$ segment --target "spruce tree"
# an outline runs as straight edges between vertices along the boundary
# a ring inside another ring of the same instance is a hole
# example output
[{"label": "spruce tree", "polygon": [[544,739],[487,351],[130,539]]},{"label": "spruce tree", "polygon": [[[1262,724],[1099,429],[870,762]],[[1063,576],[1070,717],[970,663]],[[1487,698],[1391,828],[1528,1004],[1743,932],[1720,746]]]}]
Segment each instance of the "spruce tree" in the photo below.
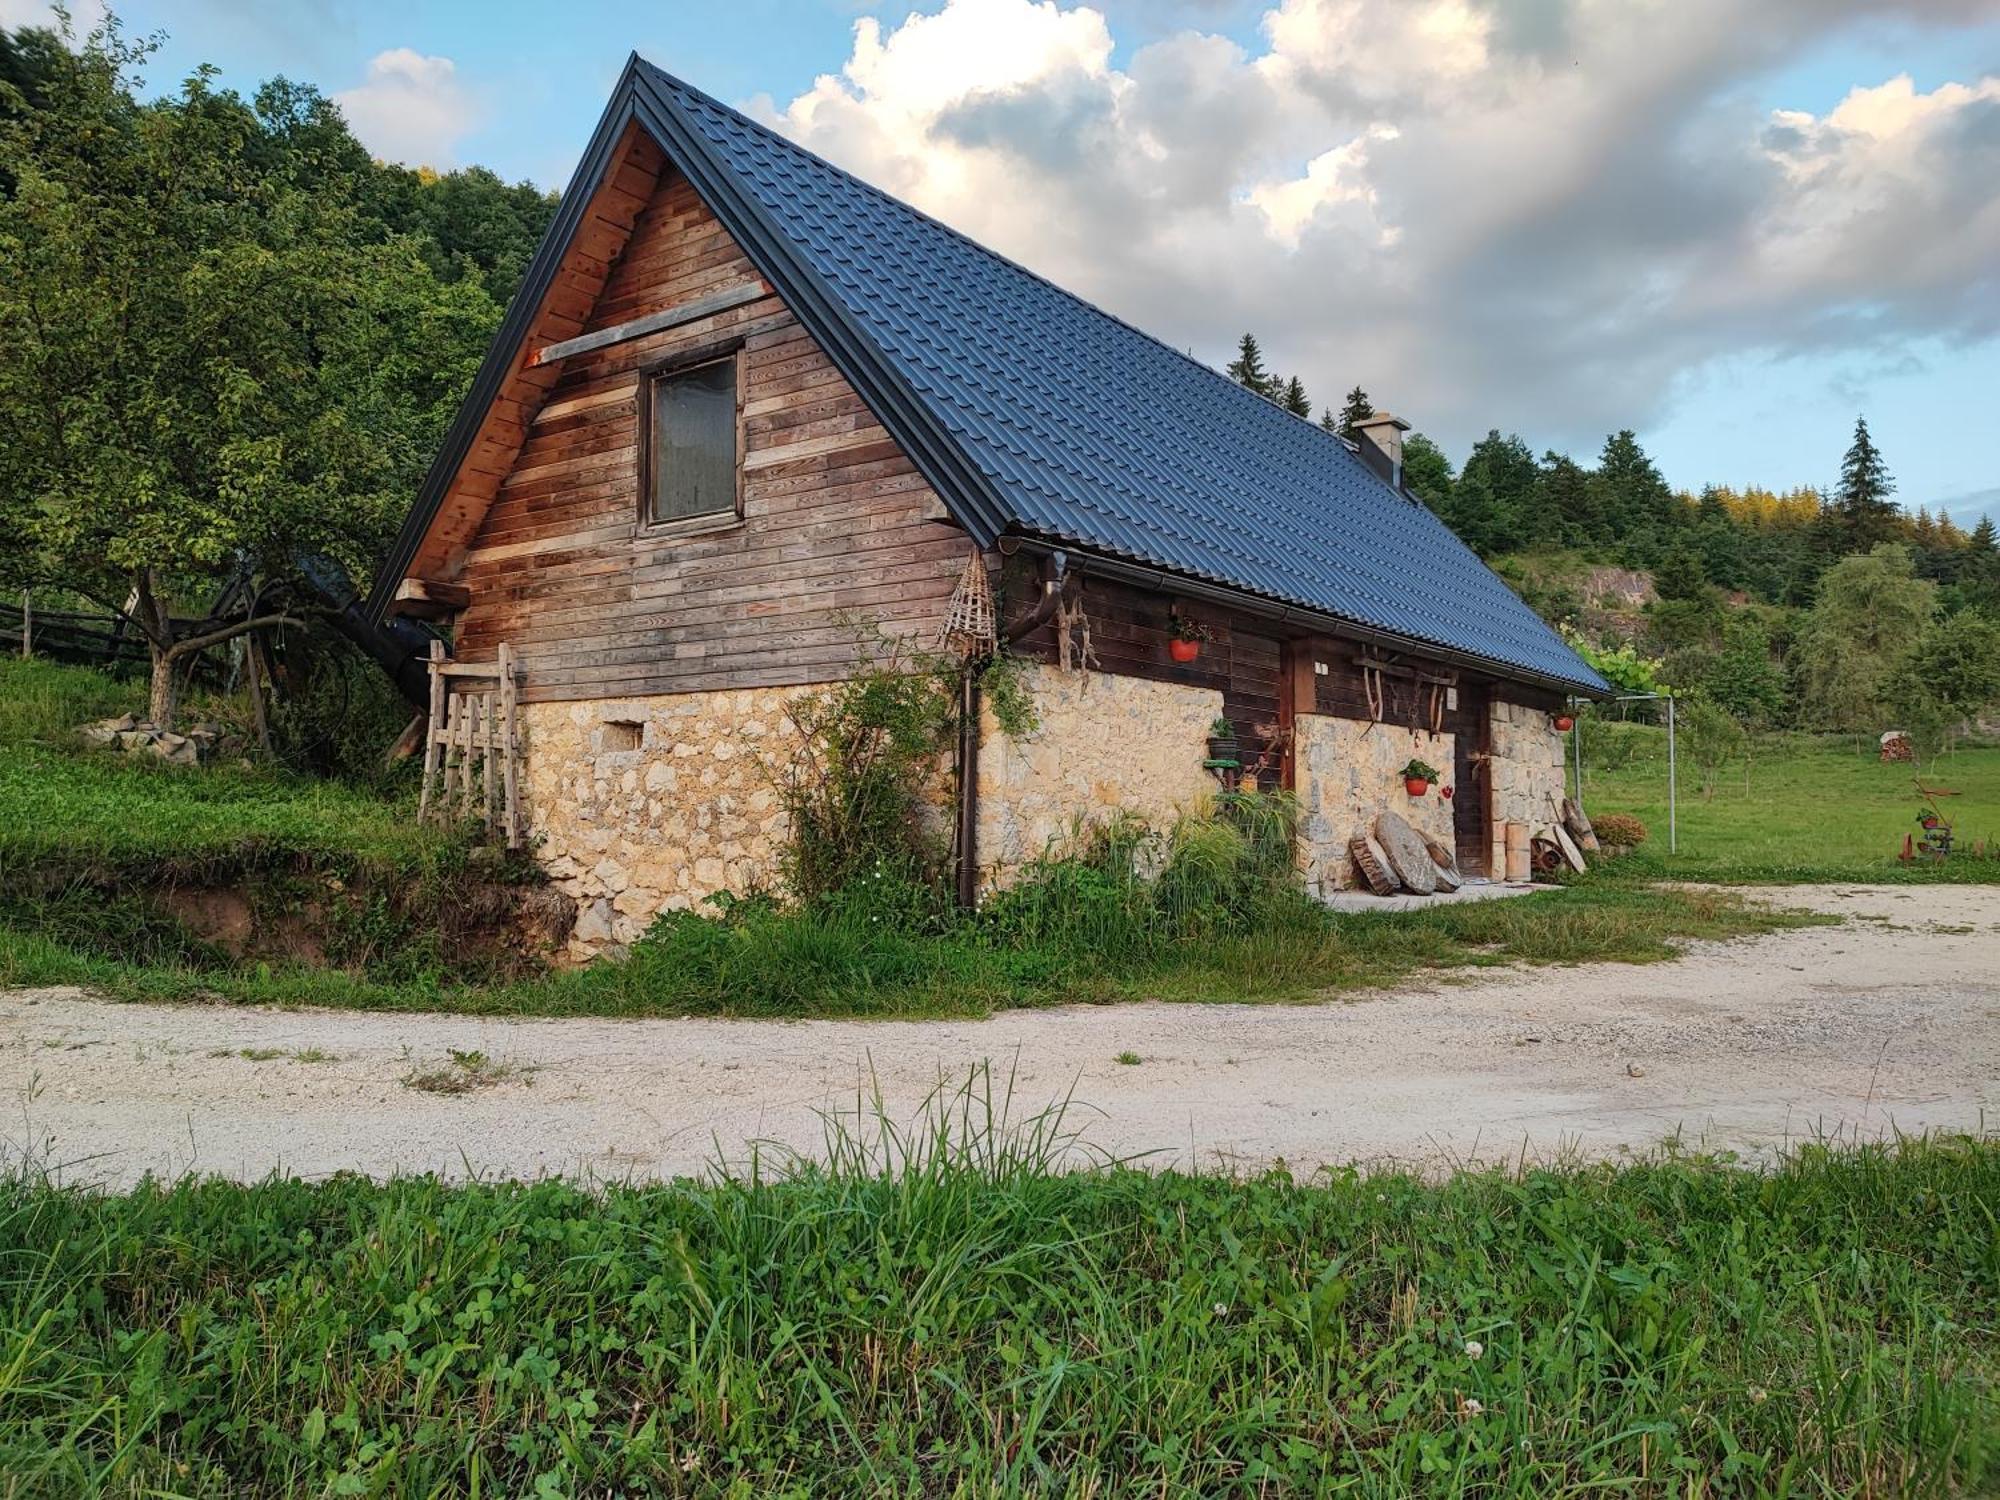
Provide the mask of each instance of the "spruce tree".
[{"label": "spruce tree", "polygon": [[1857,417],[1853,441],[1843,460],[1840,486],[1834,506],[1841,538],[1848,551],[1863,551],[1896,537],[1899,528],[1897,508],[1889,498],[1896,488],[1878,449],[1874,446],[1864,417]]},{"label": "spruce tree", "polygon": [[1973,550],[1992,554],[1996,549],[1996,526],[1991,516],[1982,516],[1970,535],[1966,545]]},{"label": "spruce tree", "polygon": [[1323,408],[1319,424],[1322,429],[1330,433],[1338,434],[1340,430],[1340,422],[1331,408]]},{"label": "spruce tree", "polygon": [[1247,332],[1240,338],[1238,358],[1225,368],[1229,377],[1253,392],[1268,397],[1272,395],[1273,378],[1264,366],[1260,347],[1254,334]]},{"label": "spruce tree", "polygon": [[1286,380],[1280,401],[1289,411],[1298,416],[1307,418],[1311,416],[1311,401],[1301,379],[1295,375]]},{"label": "spruce tree", "polygon": [[1340,414],[1337,430],[1344,436],[1350,437],[1354,436],[1358,425],[1373,415],[1373,404],[1364,389],[1357,384],[1347,395]]}]

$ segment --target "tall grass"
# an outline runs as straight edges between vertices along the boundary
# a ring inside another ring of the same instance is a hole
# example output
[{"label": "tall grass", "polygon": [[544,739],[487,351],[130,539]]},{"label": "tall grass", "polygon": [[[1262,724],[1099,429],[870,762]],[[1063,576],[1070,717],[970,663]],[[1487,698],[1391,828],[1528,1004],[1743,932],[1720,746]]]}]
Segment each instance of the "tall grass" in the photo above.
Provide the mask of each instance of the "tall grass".
[{"label": "tall grass", "polygon": [[886,1125],[868,1109],[831,1126],[830,1165],[756,1161],[709,1182],[590,1191],[560,1182],[449,1187],[433,1180],[154,1184],[112,1196],[20,1174],[0,1188],[0,1461],[15,1495],[837,1495],[842,1494],[1873,1495],[1986,1493],[2000,1476],[1998,1146],[1964,1139],[1800,1151],[1766,1172],[1698,1160],[1457,1177],[1441,1184],[1340,1170],[1309,1182],[1149,1174],[1112,1164],[1062,1175],[1077,1139],[1062,1108],[1021,1118],[984,1078],[942,1092],[913,1128]]}]

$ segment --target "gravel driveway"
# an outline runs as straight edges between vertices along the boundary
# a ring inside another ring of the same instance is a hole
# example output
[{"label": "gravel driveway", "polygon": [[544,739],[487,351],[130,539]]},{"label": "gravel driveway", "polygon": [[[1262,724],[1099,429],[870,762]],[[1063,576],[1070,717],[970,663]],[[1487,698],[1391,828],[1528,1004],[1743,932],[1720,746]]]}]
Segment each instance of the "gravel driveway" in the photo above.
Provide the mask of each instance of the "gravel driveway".
[{"label": "gravel driveway", "polygon": [[[1095,1147],[1164,1164],[1249,1167],[1395,1160],[1432,1168],[1465,1160],[1650,1151],[1677,1132],[1687,1143],[1755,1152],[1817,1134],[1990,1128],[2000,1109],[2000,891],[1975,887],[1801,887],[1763,893],[1769,899],[1845,915],[1845,925],[1693,947],[1679,963],[1508,970],[1301,1006],[1140,1005],[1009,1012],[977,1023],[525,1020],[113,1004],[66,990],[0,992],[0,1076],[8,1153],[62,1166],[65,1176],[124,1183],[146,1174],[436,1170],[453,1176],[579,1173],[615,1178],[684,1175],[762,1139],[814,1150],[826,1109],[850,1108],[871,1077],[895,1115],[906,1117],[938,1082],[986,1059],[1013,1078],[1017,1115],[1069,1093]],[[484,1054],[486,1075],[464,1093],[431,1093],[407,1080],[465,1081],[449,1052]]]}]

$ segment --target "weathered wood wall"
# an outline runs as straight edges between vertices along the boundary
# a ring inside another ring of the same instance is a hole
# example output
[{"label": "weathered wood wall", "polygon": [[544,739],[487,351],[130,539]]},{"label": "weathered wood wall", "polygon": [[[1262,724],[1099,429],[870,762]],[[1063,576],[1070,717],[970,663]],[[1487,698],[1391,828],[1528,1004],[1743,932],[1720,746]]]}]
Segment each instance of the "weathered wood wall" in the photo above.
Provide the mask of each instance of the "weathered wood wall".
[{"label": "weathered wood wall", "polygon": [[[775,294],[699,321],[564,360],[466,553],[461,575],[473,601],[460,620],[459,655],[481,659],[509,640],[524,666],[524,698],[535,700],[619,697],[818,681],[840,676],[857,654],[852,618],[929,632],[944,610],[968,549],[968,539],[893,440]],[[664,359],[699,356],[741,345],[744,520],[704,530],[642,524],[638,462],[640,370]],[[591,332],[759,278],[750,262],[677,171],[664,171],[576,332]]]}]

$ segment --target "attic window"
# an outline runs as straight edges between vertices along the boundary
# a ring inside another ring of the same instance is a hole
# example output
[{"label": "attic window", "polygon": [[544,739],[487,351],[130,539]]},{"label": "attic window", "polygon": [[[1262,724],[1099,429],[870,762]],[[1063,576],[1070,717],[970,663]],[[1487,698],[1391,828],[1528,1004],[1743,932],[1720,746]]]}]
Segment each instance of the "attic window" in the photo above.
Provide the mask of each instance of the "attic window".
[{"label": "attic window", "polygon": [[654,370],[643,377],[640,467],[645,518],[655,524],[724,519],[739,515],[740,429],[738,359],[734,356],[698,365]]}]

